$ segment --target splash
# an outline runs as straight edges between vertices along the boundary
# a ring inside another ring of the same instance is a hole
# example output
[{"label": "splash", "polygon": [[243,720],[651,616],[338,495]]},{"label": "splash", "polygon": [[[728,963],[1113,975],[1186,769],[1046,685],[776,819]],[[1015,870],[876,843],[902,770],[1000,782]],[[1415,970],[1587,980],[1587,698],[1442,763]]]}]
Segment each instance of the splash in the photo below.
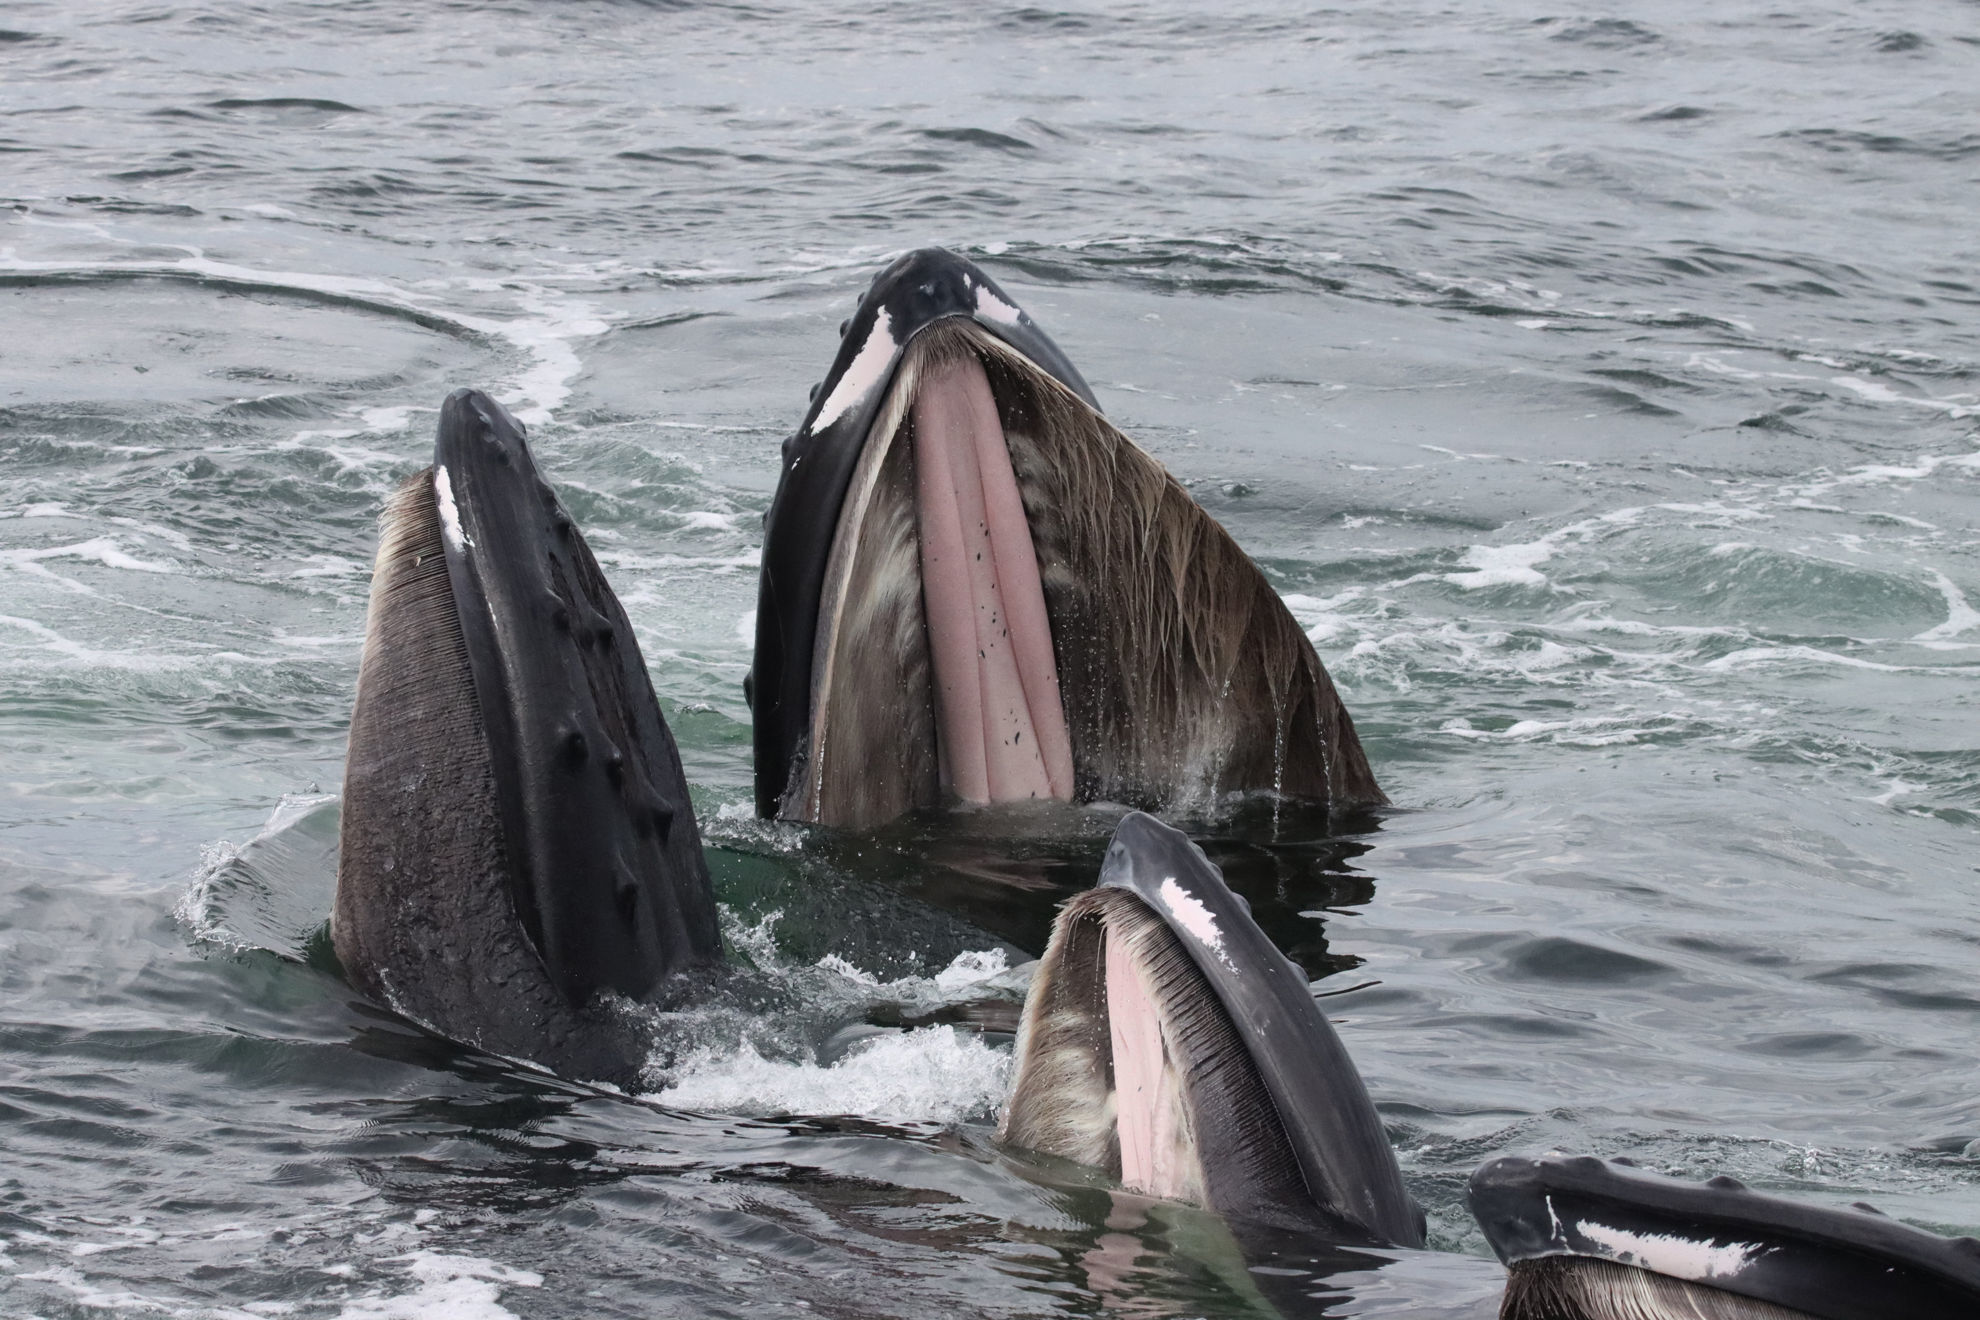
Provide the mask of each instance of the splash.
[{"label": "splash", "polygon": [[730,1050],[699,1051],[680,1065],[677,1082],[653,1097],[662,1103],[683,1108],[765,1116],[795,1113],[851,1115],[888,1123],[953,1123],[993,1114],[1007,1091],[1011,1061],[1008,1051],[990,1047],[981,1038],[944,1026],[876,1036],[830,1064],[766,1059],[747,1040]]},{"label": "splash", "polygon": [[832,953],[808,964],[791,962],[779,950],[774,932],[784,913],[772,910],[751,924],[726,907],[721,911],[725,938],[745,971],[713,1000],[679,1011],[626,1010],[643,1016],[655,1044],[646,1069],[654,1100],[667,1106],[751,1115],[815,1114],[856,1116],[881,1122],[949,1124],[989,1115],[1001,1104],[1008,1082],[1010,1054],[972,1033],[943,1025],[900,1030],[873,1025],[868,1019],[879,1006],[900,1017],[973,1001],[1020,998],[1032,964],[1012,968],[1003,949],[962,952],[934,975],[885,980]]}]

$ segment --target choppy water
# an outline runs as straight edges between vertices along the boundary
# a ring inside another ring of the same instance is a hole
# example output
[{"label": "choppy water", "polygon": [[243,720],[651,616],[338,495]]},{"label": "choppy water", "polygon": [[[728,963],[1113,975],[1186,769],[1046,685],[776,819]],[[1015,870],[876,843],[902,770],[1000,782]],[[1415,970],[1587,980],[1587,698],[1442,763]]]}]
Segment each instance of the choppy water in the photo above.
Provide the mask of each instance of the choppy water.
[{"label": "choppy water", "polygon": [[[1111,1201],[1099,1184],[999,1155],[987,1128],[1007,1056],[946,1026],[867,1036],[861,1018],[973,996],[1040,945],[1054,897],[1091,880],[1107,818],[1071,812],[1040,838],[1000,817],[837,840],[749,820],[745,621],[777,449],[834,348],[833,328],[887,254],[936,241],[982,259],[1070,352],[1115,418],[1181,476],[1273,576],[1341,684],[1397,810],[1345,841],[1253,808],[1195,824],[1274,934],[1316,975],[1388,1120],[1441,1251],[1335,1277],[1340,1315],[1488,1314],[1498,1277],[1460,1204],[1463,1177],[1489,1155],[1556,1145],[1884,1209],[1939,1229],[1980,1228],[1979,899],[1980,265],[1980,11],[1952,0],[1797,7],[1692,2],[1533,14],[1515,5],[1191,5],[459,4],[52,4],[0,10],[0,1309],[10,1314],[397,1316],[1252,1314],[1261,1304],[1202,1216]],[[682,748],[754,995],[659,1024],[672,1098],[643,1105],[473,1058],[353,1000],[317,951],[376,512],[393,481],[423,463],[444,391],[484,384],[513,405],[627,605]]]}]

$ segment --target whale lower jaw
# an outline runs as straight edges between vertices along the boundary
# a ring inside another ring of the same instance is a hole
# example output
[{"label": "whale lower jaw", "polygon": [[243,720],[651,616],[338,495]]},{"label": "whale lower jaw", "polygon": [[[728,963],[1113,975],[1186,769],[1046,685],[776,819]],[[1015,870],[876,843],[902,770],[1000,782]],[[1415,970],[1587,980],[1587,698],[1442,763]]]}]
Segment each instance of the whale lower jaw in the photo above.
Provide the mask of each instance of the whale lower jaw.
[{"label": "whale lower jaw", "polygon": [[1068,388],[978,323],[955,317],[932,323],[909,343],[850,480],[826,567],[811,664],[812,698],[800,765],[779,806],[783,818],[860,827],[953,799],[976,802],[1037,798],[1119,801],[1152,808],[1207,804],[1232,791],[1269,790],[1328,804],[1382,803],[1349,719],[1307,640],[1259,570],[1171,476]]},{"label": "whale lower jaw", "polygon": [[1807,1312],[1611,1261],[1584,1258],[1552,1257],[1515,1263],[1509,1268],[1507,1286],[1500,1313],[1501,1320],[1816,1320]]}]

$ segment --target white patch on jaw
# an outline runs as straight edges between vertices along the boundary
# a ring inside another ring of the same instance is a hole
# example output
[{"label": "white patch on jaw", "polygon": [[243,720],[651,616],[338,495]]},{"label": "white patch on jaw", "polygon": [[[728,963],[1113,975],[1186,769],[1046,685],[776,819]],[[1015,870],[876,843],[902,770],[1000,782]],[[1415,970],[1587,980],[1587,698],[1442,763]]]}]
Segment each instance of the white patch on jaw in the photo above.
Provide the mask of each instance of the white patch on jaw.
[{"label": "white patch on jaw", "polygon": [[874,388],[885,375],[899,348],[891,333],[891,314],[883,307],[876,317],[871,333],[819,411],[810,428],[815,433],[829,426]]},{"label": "white patch on jaw", "polygon": [[1174,921],[1199,942],[1212,950],[1228,968],[1232,963],[1223,948],[1223,940],[1214,915],[1204,904],[1182,886],[1172,876],[1164,879],[1158,891],[1163,902]]},{"label": "white patch on jaw", "polygon": [[442,526],[443,538],[448,547],[457,554],[462,553],[464,547],[472,547],[473,543],[463,532],[447,469],[442,465],[435,465],[434,480],[438,511]]},{"label": "white patch on jaw", "polygon": [[1015,326],[1020,322],[1021,310],[1005,301],[988,287],[975,285],[975,310],[978,315],[1004,325]]},{"label": "white patch on jaw", "polygon": [[1682,1280],[1703,1281],[1735,1275],[1765,1249],[1761,1243],[1720,1245],[1668,1234],[1644,1234],[1584,1220],[1575,1229],[1583,1237],[1608,1249],[1617,1261]]}]

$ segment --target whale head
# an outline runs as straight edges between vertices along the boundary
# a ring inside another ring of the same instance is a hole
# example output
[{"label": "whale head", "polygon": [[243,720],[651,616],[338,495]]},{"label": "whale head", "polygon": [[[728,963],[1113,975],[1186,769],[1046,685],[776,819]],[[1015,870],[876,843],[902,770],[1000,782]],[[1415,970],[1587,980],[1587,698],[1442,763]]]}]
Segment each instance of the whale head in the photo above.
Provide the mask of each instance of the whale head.
[{"label": "whale head", "polygon": [[751,680],[758,812],[787,819],[860,826],[951,800],[1102,799],[1152,807],[1259,788],[1339,806],[1382,802],[1350,720],[1311,645],[1258,569],[1176,481],[1106,420],[1076,368],[1010,296],[969,260],[934,248],[910,253],[882,271],[843,330],[839,353],[796,434],[784,445],[782,478],[767,518]]},{"label": "whale head", "polygon": [[1186,836],[1145,814],[1126,816],[1110,844],[1098,885],[1064,906],[1030,992],[1019,1031],[1015,1077],[999,1133],[1008,1144],[1100,1168],[1134,1191],[1201,1205],[1233,1219],[1320,1232],[1331,1241],[1416,1246],[1424,1241],[1424,1217],[1404,1189],[1396,1159],[1359,1075],[1297,968],[1270,943],[1216,868]]},{"label": "whale head", "polygon": [[1506,1320],[1871,1320],[1902,1315],[1912,1320],[1948,1320],[1980,1314],[1980,1240],[1942,1237],[1892,1220],[1865,1205],[1837,1209],[1755,1192],[1729,1176],[1699,1182],[1648,1173],[1623,1160],[1553,1156],[1499,1158],[1478,1169],[1468,1185],[1469,1207],[1510,1274],[1501,1315]]},{"label": "whale head", "polygon": [[650,997],[668,976],[713,964],[721,956],[714,902],[681,766],[631,627],[578,529],[536,467],[521,426],[487,395],[463,389],[443,405],[432,465],[402,483],[384,514],[347,757],[332,941],[348,975],[361,990],[453,1038],[583,1077],[623,1077],[636,1050],[598,1009],[599,996]]}]

